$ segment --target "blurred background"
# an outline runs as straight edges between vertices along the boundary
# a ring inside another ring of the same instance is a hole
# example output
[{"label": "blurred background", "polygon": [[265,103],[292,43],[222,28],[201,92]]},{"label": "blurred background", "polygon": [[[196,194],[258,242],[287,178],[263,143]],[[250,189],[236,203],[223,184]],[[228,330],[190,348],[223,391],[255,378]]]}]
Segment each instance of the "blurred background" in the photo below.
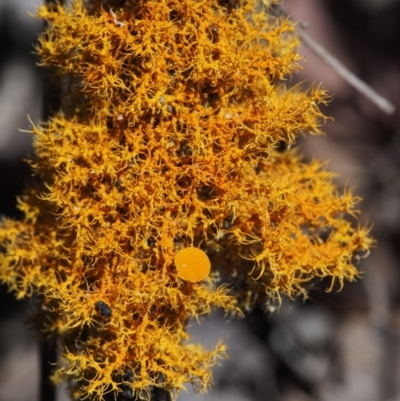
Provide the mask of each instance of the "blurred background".
[{"label": "blurred background", "polygon": [[[228,345],[230,357],[215,368],[215,384],[208,394],[181,393],[179,401],[313,401],[400,401],[400,112],[400,53],[398,43],[400,36],[400,0],[286,0],[285,5],[294,19],[308,23],[307,33],[345,64],[348,68],[397,106],[395,115],[386,115],[351,87],[303,45],[300,50],[307,60],[303,65],[304,70],[291,78],[292,82],[304,81],[304,85],[321,82],[333,96],[329,106],[323,111],[335,119],[325,124],[326,137],[304,137],[298,143],[307,160],[315,157],[329,161],[328,169],[338,173],[337,180],[339,187],[352,187],[363,200],[360,205],[362,223],[373,224],[372,232],[378,244],[369,257],[361,261],[362,279],[355,283],[347,283],[343,291],[326,293],[327,282],[318,283],[311,291],[309,301],[284,301],[279,311],[268,315],[257,310],[243,320],[226,322],[218,313],[198,325],[192,322],[190,329],[196,339],[211,347],[222,337]],[[33,45],[43,23],[28,16],[39,4],[39,0],[0,0],[0,215],[18,217],[14,199],[30,176],[29,168],[22,160],[31,150],[31,135],[18,130],[29,129],[28,115],[33,122],[41,121],[42,98],[41,89],[42,72],[34,65]],[[39,354],[35,334],[27,328],[24,321],[32,305],[30,301],[18,302],[0,285],[0,401],[39,401]],[[64,389],[58,391],[58,401],[66,400]]]}]

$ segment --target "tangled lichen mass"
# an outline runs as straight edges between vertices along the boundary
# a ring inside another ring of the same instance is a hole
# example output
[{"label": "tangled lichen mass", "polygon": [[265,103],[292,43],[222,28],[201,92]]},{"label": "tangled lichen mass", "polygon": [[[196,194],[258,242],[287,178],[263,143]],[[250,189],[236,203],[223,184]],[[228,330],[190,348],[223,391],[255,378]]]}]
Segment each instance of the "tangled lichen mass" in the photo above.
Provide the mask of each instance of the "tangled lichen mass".
[{"label": "tangled lichen mass", "polygon": [[[268,8],[260,8],[255,0],[125,0],[74,0],[69,6],[43,5],[37,15],[49,23],[36,49],[41,65],[52,68],[62,83],[61,111],[45,124],[33,126],[35,155],[29,162],[39,180],[20,197],[18,205],[25,217],[21,222],[7,219],[0,224],[0,279],[20,298],[37,294],[42,307],[37,317],[46,332],[63,340],[54,380],[69,379],[72,399],[102,400],[108,392],[120,393],[127,387],[135,397],[146,398],[154,388],[163,388],[174,396],[190,382],[203,392],[212,381],[210,368],[226,353],[222,342],[211,351],[191,342],[185,327],[188,320],[210,312],[216,306],[235,313],[254,307],[263,307],[270,299],[305,294],[311,280],[327,277],[342,283],[359,275],[352,260],[358,252],[366,252],[372,243],[367,230],[351,222],[357,200],[350,191],[339,194],[329,174],[317,160],[306,164],[292,147],[297,136],[307,133],[318,134],[324,118],[317,105],[326,100],[323,89],[288,88],[287,76],[299,69],[294,26],[288,21],[274,17]],[[199,279],[190,274],[182,279],[174,257],[185,249],[199,249],[211,263],[211,271]]]}]

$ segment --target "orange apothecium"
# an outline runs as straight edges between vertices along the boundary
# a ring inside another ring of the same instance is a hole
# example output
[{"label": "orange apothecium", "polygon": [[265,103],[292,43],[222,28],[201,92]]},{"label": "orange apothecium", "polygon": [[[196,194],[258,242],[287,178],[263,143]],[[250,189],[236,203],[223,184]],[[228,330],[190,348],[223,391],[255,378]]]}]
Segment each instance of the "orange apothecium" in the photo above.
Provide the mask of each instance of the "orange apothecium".
[{"label": "orange apothecium", "polygon": [[206,253],[200,249],[195,247],[188,247],[178,252],[175,256],[174,261],[177,269],[177,273],[180,278],[186,281],[190,282],[195,283],[199,282],[203,280],[208,276],[210,272],[211,264],[209,259]]}]

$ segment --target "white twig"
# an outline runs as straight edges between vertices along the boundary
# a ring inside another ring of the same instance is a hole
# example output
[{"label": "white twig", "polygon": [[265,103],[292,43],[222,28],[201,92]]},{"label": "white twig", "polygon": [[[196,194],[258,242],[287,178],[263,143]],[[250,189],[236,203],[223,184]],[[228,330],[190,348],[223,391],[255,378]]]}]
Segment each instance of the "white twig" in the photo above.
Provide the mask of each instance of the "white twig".
[{"label": "white twig", "polygon": [[[328,65],[338,73],[341,77],[373,103],[384,112],[388,114],[393,114],[396,110],[394,104],[389,101],[378,93],[366,83],[359,78],[347,68],[335,57],[330,53],[321,45],[309,36],[305,31],[308,25],[297,22],[296,26],[299,37],[306,46],[318,56]],[[279,13],[287,18],[291,19],[290,15],[282,4],[277,7]]]},{"label": "white twig", "polygon": [[297,31],[300,38],[305,45],[338,73],[346,81],[383,111],[388,114],[393,114],[395,111],[395,106],[389,101],[378,93],[366,83],[359,78],[342,64],[341,62],[326,50],[323,46],[318,43],[307,34],[302,26],[298,25]]}]

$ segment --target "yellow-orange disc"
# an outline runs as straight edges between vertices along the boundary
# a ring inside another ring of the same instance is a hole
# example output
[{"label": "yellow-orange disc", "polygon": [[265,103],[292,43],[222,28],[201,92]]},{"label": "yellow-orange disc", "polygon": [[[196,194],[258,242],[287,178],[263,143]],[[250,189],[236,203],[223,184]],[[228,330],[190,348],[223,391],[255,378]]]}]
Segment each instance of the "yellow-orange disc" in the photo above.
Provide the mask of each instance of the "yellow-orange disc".
[{"label": "yellow-orange disc", "polygon": [[180,278],[187,281],[194,283],[201,281],[207,277],[210,272],[211,264],[209,259],[205,252],[195,247],[188,247],[178,252],[175,256],[174,261],[177,269],[177,273]]}]

